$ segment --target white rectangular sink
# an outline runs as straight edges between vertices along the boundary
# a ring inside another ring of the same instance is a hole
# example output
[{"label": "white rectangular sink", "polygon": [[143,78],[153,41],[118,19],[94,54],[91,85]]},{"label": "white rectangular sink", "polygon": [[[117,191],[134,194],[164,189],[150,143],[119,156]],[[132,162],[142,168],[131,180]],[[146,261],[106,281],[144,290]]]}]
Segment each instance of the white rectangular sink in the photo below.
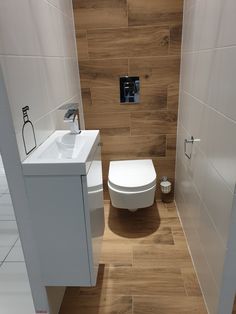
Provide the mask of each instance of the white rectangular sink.
[{"label": "white rectangular sink", "polygon": [[91,130],[83,131],[79,134],[72,134],[68,131],[56,131],[28,157],[22,162],[22,166],[24,175],[85,175],[89,168],[93,154],[95,151],[100,140],[99,137],[99,131]]}]

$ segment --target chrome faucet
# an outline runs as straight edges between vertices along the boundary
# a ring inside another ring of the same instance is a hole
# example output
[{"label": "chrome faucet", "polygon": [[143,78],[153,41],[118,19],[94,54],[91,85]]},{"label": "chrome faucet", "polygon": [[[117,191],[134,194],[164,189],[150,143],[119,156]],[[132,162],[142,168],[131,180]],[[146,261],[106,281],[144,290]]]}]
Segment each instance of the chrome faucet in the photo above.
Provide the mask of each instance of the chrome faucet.
[{"label": "chrome faucet", "polygon": [[78,108],[68,108],[64,116],[64,122],[69,124],[70,128],[72,134],[77,134],[81,133],[81,131],[79,127],[79,113]]}]

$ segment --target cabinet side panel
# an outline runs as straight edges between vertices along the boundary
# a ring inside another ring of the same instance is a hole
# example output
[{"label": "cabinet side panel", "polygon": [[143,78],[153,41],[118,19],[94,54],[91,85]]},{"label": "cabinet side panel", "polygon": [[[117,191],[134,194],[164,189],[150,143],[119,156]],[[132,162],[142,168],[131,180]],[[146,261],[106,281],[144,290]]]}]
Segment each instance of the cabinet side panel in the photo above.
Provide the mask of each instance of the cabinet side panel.
[{"label": "cabinet side panel", "polygon": [[84,216],[81,176],[30,176],[26,178],[26,183],[29,201],[33,219],[33,226],[40,256],[40,261],[45,285],[50,286],[62,286],[90,285],[90,278],[88,261],[86,235]]},{"label": "cabinet side panel", "polygon": [[104,214],[103,189],[102,167],[101,158],[101,150],[100,145],[95,152],[94,159],[87,175],[82,177],[83,190],[84,196],[84,202],[87,234],[89,254],[90,261],[91,279],[91,284],[96,286],[96,282],[99,264],[103,237],[105,225]]}]

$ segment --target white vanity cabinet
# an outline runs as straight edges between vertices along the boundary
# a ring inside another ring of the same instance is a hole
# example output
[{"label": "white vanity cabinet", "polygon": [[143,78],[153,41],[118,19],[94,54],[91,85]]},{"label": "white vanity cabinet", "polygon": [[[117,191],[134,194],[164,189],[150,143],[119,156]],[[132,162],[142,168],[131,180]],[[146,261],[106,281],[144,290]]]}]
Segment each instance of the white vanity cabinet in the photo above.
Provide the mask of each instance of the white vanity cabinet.
[{"label": "white vanity cabinet", "polygon": [[50,168],[49,162],[42,163],[48,170],[43,169],[41,163],[37,164],[37,154],[31,157],[23,163],[23,171],[25,175],[25,181],[31,213],[31,221],[25,223],[32,223],[36,243],[37,243],[42,276],[45,286],[92,286],[96,284],[97,273],[104,229],[103,184],[102,174],[101,153],[99,134],[98,132],[93,134],[94,139],[90,144],[86,158],[79,163],[74,162],[73,167],[78,170],[72,171],[71,164],[66,175],[66,170],[67,164],[60,161],[56,167]]}]

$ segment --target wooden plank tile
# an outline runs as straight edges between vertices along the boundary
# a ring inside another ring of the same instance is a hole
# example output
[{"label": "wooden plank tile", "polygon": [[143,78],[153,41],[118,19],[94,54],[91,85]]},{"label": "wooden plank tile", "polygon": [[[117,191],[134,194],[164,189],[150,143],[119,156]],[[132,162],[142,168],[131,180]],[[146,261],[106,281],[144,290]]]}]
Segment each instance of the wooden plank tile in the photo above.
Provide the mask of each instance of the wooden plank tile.
[{"label": "wooden plank tile", "polygon": [[73,5],[75,22],[76,28],[83,29],[97,28],[101,28],[124,27],[128,25],[127,6],[126,0],[98,0],[100,1],[94,0],[73,0]]},{"label": "wooden plank tile", "polygon": [[159,227],[157,230],[152,233],[148,235],[144,235],[144,233],[140,232],[136,233],[137,237],[128,238],[124,236],[122,236],[122,229],[121,227],[119,231],[119,235],[111,231],[106,231],[104,235],[104,240],[103,245],[104,247],[108,246],[109,248],[109,245],[112,251],[112,245],[116,246],[122,243],[124,244],[122,245],[135,245],[140,244],[153,245],[157,244],[170,245],[174,245],[173,234],[172,236],[171,228],[169,227]]},{"label": "wooden plank tile", "polygon": [[168,56],[166,57],[150,57],[134,58],[130,59],[129,64],[129,75],[134,76],[139,75],[141,82],[141,86],[146,85],[157,84],[163,85],[167,84],[176,83],[179,81],[179,77],[180,59],[178,56]]},{"label": "wooden plank tile", "polygon": [[110,88],[91,88],[91,97],[92,99],[89,105],[84,106],[84,111],[88,113],[114,112],[140,111],[147,110],[156,110],[163,109],[163,110],[167,108],[167,87],[163,86],[158,86],[154,85],[148,86],[141,86],[140,95],[140,104],[120,104],[120,91],[118,85]]},{"label": "wooden plank tile", "polygon": [[[105,29],[93,29],[88,31],[88,43],[89,55],[91,59],[120,58],[146,56],[148,55],[153,56],[168,55],[169,47],[169,27],[150,26],[152,27],[133,27],[127,28]],[[174,36],[176,32],[173,27],[172,37],[174,37],[176,44],[173,48],[177,45],[177,38]]]},{"label": "wooden plank tile", "polygon": [[182,23],[183,0],[148,0],[148,4],[145,0],[128,0],[128,9],[129,25],[159,25],[168,25],[172,23]]},{"label": "wooden plank tile", "polygon": [[[72,297],[74,298],[69,297],[65,298],[60,311],[60,314],[113,314],[117,313],[122,314],[132,314],[132,296],[102,295],[104,296],[96,295],[92,296],[88,295],[78,295],[78,297]],[[66,289],[71,289],[70,287]]]},{"label": "wooden plank tile", "polygon": [[122,241],[118,241],[108,240],[104,239],[103,243],[102,252],[100,259],[100,263],[103,264],[109,264],[118,266],[131,265],[132,265],[133,261],[133,254],[132,247],[129,245],[124,245],[126,244]]},{"label": "wooden plank tile", "polygon": [[171,246],[160,245],[156,246],[142,245],[136,245],[133,247],[134,261],[133,259],[134,266],[141,266],[150,267],[152,266],[169,268],[176,267],[182,268],[187,267],[192,267],[191,257],[186,249],[178,248]]},{"label": "wooden plank tile", "polygon": [[160,110],[156,111],[134,112],[131,113],[131,135],[138,135],[159,134],[176,134],[177,122],[177,113],[174,111],[165,110],[161,111]]},{"label": "wooden plank tile", "polygon": [[169,50],[169,54],[175,55],[179,55],[181,53],[181,49],[182,33],[182,24],[178,24],[180,25],[171,25],[170,28],[170,41]]},{"label": "wooden plank tile", "polygon": [[175,157],[176,155],[176,134],[167,134],[167,146],[166,155],[168,156]]},{"label": "wooden plank tile", "polygon": [[87,35],[87,31],[85,30],[76,29],[76,40],[77,46],[78,58],[79,62],[81,60],[88,59],[89,55],[88,54],[88,44]]},{"label": "wooden plank tile", "polygon": [[117,267],[106,265],[103,276],[98,278],[98,282],[96,288],[80,288],[80,294],[83,295],[95,294],[106,295],[118,295],[122,294],[133,295],[174,295],[185,296],[185,289],[183,280],[180,269],[174,268],[156,268],[152,267],[148,268],[132,267]]},{"label": "wooden plank tile", "polygon": [[89,88],[82,88],[81,91],[82,95],[83,107],[85,113],[87,110],[88,107],[89,109],[92,105],[92,103],[91,92]]},{"label": "wooden plank tile", "polygon": [[130,114],[128,113],[109,113],[91,114],[85,113],[85,123],[86,129],[98,129],[100,130],[102,135],[111,135],[109,136],[117,135],[122,136],[126,135],[129,136],[130,134]]},{"label": "wooden plank tile", "polygon": [[132,295],[138,296],[147,295],[153,295],[155,296],[160,295],[170,295],[168,296],[174,295],[185,296],[185,293],[183,281],[181,277],[181,273],[179,269],[175,268],[146,268],[132,267],[132,274],[131,289]]},{"label": "wooden plank tile", "polygon": [[124,59],[114,59],[112,60],[94,60],[80,61],[79,66],[80,64],[80,72],[81,82],[82,88],[101,87],[111,87],[118,86],[119,82],[119,77],[127,75],[128,71],[128,60]]},{"label": "wooden plank tile", "polygon": [[163,296],[156,296],[155,298],[148,296],[143,297],[139,296],[138,297],[134,296],[133,299],[133,313],[136,314],[144,314],[142,313],[149,314],[191,314],[189,313],[207,314],[207,313],[202,297],[193,297]]},{"label": "wooden plank tile", "polygon": [[103,136],[102,141],[103,145],[102,150],[102,155],[104,159],[109,160],[129,159],[136,158],[147,158],[161,156],[165,156],[166,139],[166,135],[158,135],[156,136]]},{"label": "wooden plank tile", "polygon": [[191,268],[185,268],[181,269],[182,276],[183,278],[186,291],[187,295],[190,296],[202,296],[201,290],[199,285],[198,280],[194,269],[193,267]]},{"label": "wooden plank tile", "polygon": [[168,109],[173,110],[179,111],[178,110],[179,92],[179,84],[177,81],[176,83],[170,84],[168,87],[167,105]]}]

